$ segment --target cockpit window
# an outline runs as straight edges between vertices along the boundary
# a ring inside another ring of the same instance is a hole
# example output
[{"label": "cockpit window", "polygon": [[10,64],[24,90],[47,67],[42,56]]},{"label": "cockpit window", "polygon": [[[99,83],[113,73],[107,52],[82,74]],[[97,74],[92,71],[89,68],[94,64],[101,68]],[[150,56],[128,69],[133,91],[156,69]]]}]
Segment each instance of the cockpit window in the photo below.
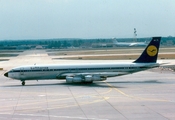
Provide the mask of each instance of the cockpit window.
[{"label": "cockpit window", "polygon": [[13,69],[8,72],[20,72],[20,70],[14,69]]},{"label": "cockpit window", "polygon": [[15,70],[12,69],[8,72],[13,72]]}]

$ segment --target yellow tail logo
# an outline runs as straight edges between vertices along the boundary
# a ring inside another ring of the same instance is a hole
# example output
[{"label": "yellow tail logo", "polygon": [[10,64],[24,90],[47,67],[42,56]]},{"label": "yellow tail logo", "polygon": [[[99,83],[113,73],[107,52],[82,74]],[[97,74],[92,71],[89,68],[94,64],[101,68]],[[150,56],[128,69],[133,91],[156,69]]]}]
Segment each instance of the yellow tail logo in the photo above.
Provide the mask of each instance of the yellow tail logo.
[{"label": "yellow tail logo", "polygon": [[147,54],[150,56],[155,56],[157,53],[157,47],[156,47],[153,45],[152,45],[148,47],[147,50]]}]

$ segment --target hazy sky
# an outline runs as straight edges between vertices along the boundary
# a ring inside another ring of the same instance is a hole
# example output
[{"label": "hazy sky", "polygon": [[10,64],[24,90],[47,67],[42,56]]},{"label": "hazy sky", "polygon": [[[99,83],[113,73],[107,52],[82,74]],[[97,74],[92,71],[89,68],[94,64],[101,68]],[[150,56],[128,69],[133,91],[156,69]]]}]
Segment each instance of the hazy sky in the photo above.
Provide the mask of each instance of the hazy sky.
[{"label": "hazy sky", "polygon": [[0,40],[7,39],[25,39],[66,38],[110,38],[114,37],[118,38],[133,37],[134,28],[138,29],[137,30],[137,37],[167,36],[175,36],[175,0],[0,0]]}]

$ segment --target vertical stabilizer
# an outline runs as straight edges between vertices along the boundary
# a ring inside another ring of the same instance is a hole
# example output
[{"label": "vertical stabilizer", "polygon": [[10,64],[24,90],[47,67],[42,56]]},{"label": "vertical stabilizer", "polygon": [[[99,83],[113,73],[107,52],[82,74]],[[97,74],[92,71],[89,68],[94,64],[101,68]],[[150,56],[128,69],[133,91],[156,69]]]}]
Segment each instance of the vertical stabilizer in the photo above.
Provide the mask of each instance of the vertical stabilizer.
[{"label": "vertical stabilizer", "polygon": [[153,37],[149,44],[148,44],[146,48],[137,60],[134,61],[134,63],[156,63],[159,50],[160,43],[161,37]]}]

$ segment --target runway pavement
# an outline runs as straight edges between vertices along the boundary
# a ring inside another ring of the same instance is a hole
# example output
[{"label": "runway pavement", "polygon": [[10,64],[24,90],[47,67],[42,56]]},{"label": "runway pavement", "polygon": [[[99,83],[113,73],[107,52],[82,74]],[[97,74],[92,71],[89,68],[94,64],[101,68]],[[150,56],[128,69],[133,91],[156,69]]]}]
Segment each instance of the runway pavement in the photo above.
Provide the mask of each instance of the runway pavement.
[{"label": "runway pavement", "polygon": [[[175,118],[175,73],[171,71],[145,71],[137,73],[119,77],[109,78],[103,82],[95,82],[92,84],[72,84],[68,83],[64,80],[61,81],[57,80],[33,81],[26,81],[26,86],[21,86],[21,82],[17,80],[13,80],[9,78],[4,77],[3,73],[13,67],[21,65],[30,64],[44,64],[49,63],[56,64],[66,64],[67,62],[76,63],[82,63],[87,62],[91,63],[95,61],[69,60],[52,60],[51,56],[48,56],[46,52],[42,50],[36,51],[26,51],[22,53],[17,57],[10,58],[10,61],[0,62],[0,64],[4,69],[4,71],[0,71],[1,74],[0,79],[1,82],[0,87],[0,119],[3,120],[72,120],[139,120],[174,120]],[[100,62],[105,62],[103,61],[97,61]]]}]

